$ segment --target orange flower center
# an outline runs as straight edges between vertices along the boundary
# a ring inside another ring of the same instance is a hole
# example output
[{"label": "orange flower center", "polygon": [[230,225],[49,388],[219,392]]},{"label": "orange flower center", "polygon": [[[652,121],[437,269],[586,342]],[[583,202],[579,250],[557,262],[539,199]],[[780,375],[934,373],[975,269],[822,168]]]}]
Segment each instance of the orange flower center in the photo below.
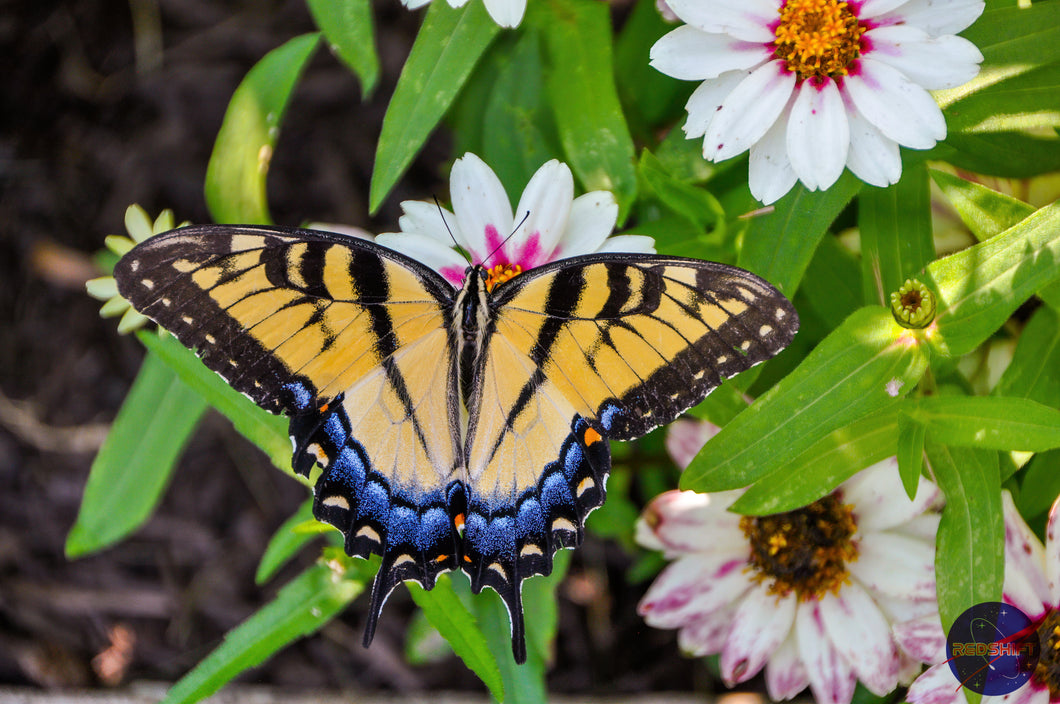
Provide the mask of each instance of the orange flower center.
[{"label": "orange flower center", "polygon": [[487,269],[486,289],[491,292],[495,286],[508,280],[523,272],[521,265],[517,264],[499,264]]},{"label": "orange flower center", "polygon": [[758,583],[768,583],[769,593],[784,596],[793,592],[803,601],[822,598],[827,592],[837,593],[842,585],[849,582],[847,564],[857,559],[858,547],[853,537],[858,529],[852,506],[843,504],[837,494],[831,494],[806,507],[789,512],[760,517],[746,516],[741,519],[740,526],[752,546],[748,568],[755,573],[753,579]]},{"label": "orange flower center", "polygon": [[835,0],[787,0],[779,10],[781,19],[775,31],[774,56],[784,61],[788,71],[795,73],[799,80],[845,76],[851,63],[860,56],[860,38],[867,28],[860,24],[857,17],[846,2]]}]

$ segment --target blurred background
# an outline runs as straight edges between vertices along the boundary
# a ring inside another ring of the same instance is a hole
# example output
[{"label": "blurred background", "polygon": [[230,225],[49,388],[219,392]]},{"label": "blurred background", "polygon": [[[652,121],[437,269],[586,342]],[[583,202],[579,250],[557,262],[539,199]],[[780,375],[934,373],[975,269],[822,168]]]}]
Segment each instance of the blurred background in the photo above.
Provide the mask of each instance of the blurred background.
[{"label": "blurred background", "polygon": [[[101,274],[93,259],[108,234],[122,234],[126,206],[139,202],[152,216],[172,207],[178,221],[210,222],[202,193],[206,165],[229,98],[243,76],[269,50],[314,27],[302,0],[18,0],[0,3],[0,268],[0,684],[48,688],[113,687],[140,680],[176,680],[220,643],[224,633],[269,601],[281,584],[316,559],[319,541],[263,589],[253,583],[257,561],[272,534],[306,497],[303,488],[283,475],[215,413],[206,415],[156,513],[141,530],[106,552],[69,562],[62,553],[66,535],[75,519],[89,467],[139,367],[143,347],[98,316],[99,303],[85,295],[84,282]],[[291,102],[268,180],[270,209],[277,223],[291,225],[316,220],[359,226],[374,232],[396,229],[400,200],[447,195],[448,163],[454,156],[443,130],[436,135],[374,219],[367,216],[368,183],[382,115],[423,14],[407,12],[397,0],[379,0],[374,4],[383,81],[371,100],[362,103],[356,79],[326,51],[317,52]],[[631,585],[625,577],[631,560],[620,546],[589,536],[560,592],[560,627],[550,691],[621,693],[712,688],[706,665],[679,657],[674,634],[646,628],[634,609],[647,584]],[[359,599],[344,616],[240,679],[285,687],[415,691],[449,689],[483,691],[477,679],[452,656],[424,665],[408,665],[403,653],[405,631],[415,610],[402,588],[389,601],[372,649],[361,648],[364,605]]]}]

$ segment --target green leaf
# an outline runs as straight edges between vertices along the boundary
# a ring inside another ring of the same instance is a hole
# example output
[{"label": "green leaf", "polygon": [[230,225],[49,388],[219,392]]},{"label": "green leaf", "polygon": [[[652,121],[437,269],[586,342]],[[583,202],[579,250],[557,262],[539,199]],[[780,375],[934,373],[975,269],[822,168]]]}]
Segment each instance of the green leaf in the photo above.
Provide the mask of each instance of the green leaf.
[{"label": "green leaf", "polygon": [[319,34],[313,33],[295,38],[269,53],[253,67],[235,91],[226,111],[207,169],[205,188],[206,201],[213,219],[219,223],[267,224],[272,221],[268,211],[265,182],[280,127],[290,97],[298,79],[319,41]]},{"label": "green leaf", "polygon": [[926,163],[920,162],[904,164],[901,180],[889,188],[863,187],[858,200],[858,222],[860,233],[864,301],[868,304],[889,305],[889,294],[897,290],[908,279],[917,275],[935,256],[932,232],[930,194]]},{"label": "green leaf", "polygon": [[924,424],[916,421],[907,412],[899,412],[898,421],[897,456],[898,467],[904,488],[911,501],[915,498],[923,465],[924,446],[927,428]]},{"label": "green leaf", "polygon": [[958,357],[973,350],[994,333],[1023,302],[1040,289],[1060,278],[1060,203],[1055,203],[1037,211],[1010,229],[986,241],[934,262],[928,266],[924,282],[939,295],[938,314],[935,322],[949,356]]},{"label": "green leaf", "polygon": [[991,3],[977,21],[970,27],[961,32],[962,36],[975,44],[984,55],[984,66],[1034,66],[1060,61],[1060,4],[1053,2],[1037,2],[1026,6],[1014,3],[1005,7]]},{"label": "green leaf", "polygon": [[799,290],[809,299],[810,304],[820,317],[830,325],[836,325],[855,311],[863,297],[860,266],[854,255],[842,245],[836,237],[826,236],[821,239],[807,270]]},{"label": "green leaf", "polygon": [[323,34],[329,47],[358,77],[362,86],[362,99],[367,98],[374,90],[378,81],[380,70],[379,59],[375,46],[372,10],[370,0],[307,0],[307,4],[316,24]]},{"label": "green leaf", "polygon": [[1028,178],[1060,170],[1060,140],[1050,136],[1041,137],[1020,133],[974,134],[953,133],[928,154],[926,158],[948,162],[956,168],[1007,178]]},{"label": "green leaf", "polygon": [[1047,512],[1060,494],[1060,450],[1052,450],[1047,452],[1036,454],[1025,467],[1018,503],[1020,513],[1029,519]]},{"label": "green leaf", "polygon": [[461,8],[452,8],[445,2],[431,3],[389,103],[378,142],[370,188],[369,204],[372,214],[376,211],[418,152],[451,105],[482,55],[500,29],[487,13],[482,2],[471,2]]},{"label": "green leaf", "polygon": [[314,520],[312,508],[314,500],[308,499],[301,504],[298,510],[287,519],[271,538],[259,562],[255,577],[255,583],[261,585],[271,579],[298,551],[301,547],[319,534],[315,532],[297,530],[301,525]]},{"label": "green leaf", "polygon": [[806,505],[830,493],[844,481],[863,469],[896,454],[897,412],[893,407],[870,415],[831,432],[790,461],[754,483],[730,508],[734,512],[747,515],[767,515],[789,511]]},{"label": "green leaf", "polygon": [[482,127],[483,150],[480,155],[492,168],[506,188],[510,200],[516,203],[524,188],[538,168],[559,152],[559,143],[551,111],[544,98],[544,67],[539,33],[530,28],[524,31],[512,49],[504,58],[497,76],[491,81],[492,91],[487,102]]},{"label": "green leaf", "polygon": [[1054,129],[1060,125],[1060,102],[1057,98],[1060,87],[1060,63],[1042,66],[1002,79],[952,104],[947,111],[947,128],[954,133],[977,134],[1005,132],[1031,132]]},{"label": "green leaf", "polygon": [[474,616],[457,596],[448,575],[441,575],[431,590],[427,591],[414,582],[407,583],[411,596],[431,624],[448,642],[453,650],[489,689],[495,700],[504,701],[504,688],[499,667],[492,657],[485,636],[479,627]]},{"label": "green leaf", "polygon": [[612,66],[612,35],[610,11],[606,4],[568,0],[553,0],[548,3],[532,3],[527,16],[544,29],[550,70],[546,76],[546,88],[567,161],[585,189],[612,191],[619,205],[619,222],[623,222],[635,198],[637,185],[634,164],[634,147],[618,98]]},{"label": "green leaf", "polygon": [[275,599],[228,633],[223,643],[169,690],[162,704],[184,704],[198,701],[212,694],[239,674],[262,663],[286,645],[317,630],[336,616],[365,589],[365,582],[341,576],[325,562],[321,561],[308,569],[281,589]]},{"label": "green leaf", "polygon": [[1056,408],[1060,406],[1060,314],[1049,308],[1043,307],[1038,309],[1027,323],[1021,335],[1010,362],[999,380],[993,392],[999,396],[1025,398]]},{"label": "green leaf", "polygon": [[92,465],[77,519],[67,538],[64,552],[71,558],[97,551],[116,542],[140,527],[152,513],[168,483],[183,448],[206,408],[205,400],[184,384],[156,355],[148,353],[108,435]]},{"label": "green leaf", "polygon": [[939,610],[944,632],[948,631],[956,617],[973,604],[1000,600],[1004,568],[1004,529],[997,453],[989,451],[948,447],[928,441],[925,448],[932,471],[946,497],[946,503],[938,529],[936,552],[936,575]]},{"label": "green leaf", "polygon": [[287,430],[288,422],[284,417],[268,413],[231,387],[220,377],[208,368],[191,352],[170,335],[164,337],[144,332],[139,334],[139,339],[153,353],[166,362],[189,387],[197,392],[212,406],[230,420],[237,431],[267,454],[274,465],[304,484],[308,483],[306,479],[294,474],[291,465],[292,450]]},{"label": "green leaf", "polygon": [[1009,450],[1037,452],[1060,447],[1060,410],[1023,398],[987,397],[937,396],[922,398],[908,404],[908,413],[914,420],[927,426],[929,435],[933,441],[944,444],[998,450]]},{"label": "green leaf", "polygon": [[983,185],[969,181],[943,171],[931,170],[931,176],[946,197],[954,207],[962,221],[980,241],[988,239],[1015,225],[1035,211],[1034,207],[1017,199],[990,189]]},{"label": "green leaf", "polygon": [[681,488],[709,492],[743,487],[782,466],[793,456],[803,452],[830,433],[874,412],[887,408],[917,383],[928,364],[924,349],[916,337],[896,324],[888,310],[867,306],[852,315],[818,345],[797,368],[724,428],[693,461],[681,477]]},{"label": "green leaf", "polygon": [[724,237],[725,223],[725,213],[717,199],[705,189],[683,182],[672,175],[657,157],[647,150],[643,150],[638,165],[638,172],[657,197],[665,206],[694,223],[703,231],[718,229],[719,238]]},{"label": "green leaf", "polygon": [[809,192],[799,183],[773,206],[773,212],[753,217],[738,258],[738,265],[765,278],[789,297],[795,293],[820,240],[836,218],[859,190],[862,183],[847,171],[837,182],[825,192]]}]

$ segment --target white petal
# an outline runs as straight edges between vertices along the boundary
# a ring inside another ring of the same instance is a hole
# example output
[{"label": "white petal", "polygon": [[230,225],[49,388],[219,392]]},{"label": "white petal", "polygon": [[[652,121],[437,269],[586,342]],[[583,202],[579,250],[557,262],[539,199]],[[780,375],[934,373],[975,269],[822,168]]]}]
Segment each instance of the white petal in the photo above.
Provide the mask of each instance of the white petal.
[{"label": "white petal", "polygon": [[773,702],[792,698],[808,686],[809,679],[799,653],[797,645],[797,636],[793,628],[785,640],[774,652],[769,659],[765,675],[767,690]]},{"label": "white petal", "polygon": [[850,572],[871,591],[878,592],[897,598],[918,599],[929,599],[934,596],[936,587],[934,568],[934,546],[919,540],[895,533],[884,532],[870,534],[860,541],[858,559],[847,564]]},{"label": "white petal", "polygon": [[977,76],[983,56],[976,46],[967,40],[950,34],[934,39],[921,29],[907,25],[878,28],[865,33],[866,40],[872,44],[871,58],[893,67],[915,83],[929,90],[938,90],[962,85]]},{"label": "white petal", "polygon": [[720,431],[720,427],[708,422],[691,419],[678,419],[668,427],[665,440],[665,446],[669,455],[680,469],[685,469],[706,443]]},{"label": "white petal", "polygon": [[761,583],[751,588],[739,605],[734,616],[732,626],[723,648],[720,663],[722,677],[728,686],[745,681],[756,675],[766,663],[769,657],[791,632],[794,621],[797,598],[793,593],[784,598],[768,593],[768,588]]},{"label": "white petal", "polygon": [[686,137],[690,139],[703,136],[724,100],[742,81],[750,75],[749,71],[740,70],[723,73],[715,79],[702,82],[691,95],[685,106],[688,113],[688,117],[683,127]]},{"label": "white petal", "polygon": [[1022,574],[1038,599],[1043,603],[1052,603],[1052,593],[1046,573],[1047,564],[1045,551],[1037,536],[1033,534],[1018,512],[1008,491],[1006,491],[1002,493],[1005,531],[1005,550],[1006,576],[1014,568]]},{"label": "white petal", "polygon": [[526,4],[526,0],[485,0],[485,6],[492,19],[501,27],[511,28],[516,27],[520,24],[525,12]]},{"label": "white petal", "polygon": [[417,9],[429,3],[431,0],[402,0],[403,5],[409,9]]},{"label": "white petal", "polygon": [[895,183],[900,179],[902,167],[899,147],[896,142],[884,136],[882,132],[862,116],[858,110],[848,110],[851,140],[847,163],[848,168],[861,180],[873,186],[884,187]]},{"label": "white petal", "polygon": [[678,644],[682,652],[690,656],[699,657],[720,652],[732,623],[734,611],[730,609],[722,609],[709,614],[698,617],[688,624],[681,628],[678,637]]},{"label": "white petal", "polygon": [[618,215],[618,206],[612,193],[608,191],[594,191],[575,198],[571,206],[568,220],[557,251],[549,258],[554,259],[565,258],[595,252],[613,231]]},{"label": "white petal", "polygon": [[761,44],[770,42],[776,38],[769,25],[776,21],[779,4],[771,0],[714,0],[708,3],[701,0],[668,0],[669,7],[685,22],[705,32],[724,33],[742,40]]},{"label": "white petal", "polygon": [[861,115],[878,127],[884,135],[905,146],[917,149],[927,149],[946,136],[946,126],[942,113],[937,104],[927,91],[906,78],[896,69],[869,58],[863,58],[859,60],[860,72],[845,79],[844,89],[853,101]]},{"label": "white petal", "polygon": [[469,0],[448,0],[449,6],[456,8],[462,7]]},{"label": "white petal", "polygon": [[905,4],[908,0],[866,0],[858,6],[856,13],[859,20],[874,18]]},{"label": "white petal", "polygon": [[516,211],[516,221],[523,222],[505,248],[510,262],[522,264],[524,270],[546,263],[548,255],[556,248],[566,228],[572,205],[574,184],[570,168],[557,160],[550,160],[537,170],[523,192]]},{"label": "white petal", "polygon": [[756,144],[751,147],[749,162],[749,187],[753,196],[764,204],[770,204],[782,197],[793,187],[797,180],[797,176],[792,168],[787,155],[787,115],[782,113],[776,122]]},{"label": "white petal", "polygon": [[910,520],[900,526],[895,527],[892,532],[918,539],[930,543],[934,543],[937,533],[941,517],[939,513],[932,512],[930,513],[925,513]]},{"label": "white petal", "polygon": [[822,617],[819,612],[819,602],[800,603],[797,610],[795,626],[798,648],[817,704],[850,704],[855,689],[856,679],[853,671],[826,633]]},{"label": "white petal", "polygon": [[596,251],[601,253],[605,252],[616,253],[638,253],[653,254],[656,252],[655,247],[655,242],[652,237],[643,235],[616,235],[607,239]]},{"label": "white petal", "polygon": [[1047,609],[1025,573],[1011,564],[1006,558],[1006,566],[1002,596],[1004,601],[1015,606],[1033,619],[1043,614]]},{"label": "white petal", "polygon": [[870,596],[856,582],[842,587],[838,595],[829,593],[820,602],[820,610],[826,631],[860,680],[872,693],[882,696],[893,690],[898,683],[899,656],[897,648],[891,636],[890,625]]},{"label": "white petal", "polygon": [[1046,532],[1046,540],[1045,565],[1048,582],[1049,595],[1051,599],[1050,603],[1054,605],[1060,604],[1060,498],[1051,506]]},{"label": "white petal", "polygon": [[761,44],[749,44],[721,34],[709,34],[687,24],[673,30],[658,40],[650,50],[650,65],[657,70],[672,77],[684,80],[695,80],[712,79],[728,71],[750,68],[761,63],[769,58],[769,51]]},{"label": "white petal", "polygon": [[954,675],[948,663],[944,662],[928,669],[910,686],[905,699],[912,704],[967,704],[960,684]]},{"label": "white petal", "polygon": [[[435,203],[423,201],[402,201],[401,206],[404,214],[399,218],[399,226],[402,232],[412,234],[418,234],[431,237],[440,241],[448,246],[454,245],[454,237],[458,242],[460,238],[455,235],[456,219],[453,213]],[[454,235],[449,235],[452,229]]]},{"label": "white petal", "polygon": [[905,652],[921,662],[930,663],[936,663],[946,660],[946,634],[943,632],[938,613],[892,625],[892,630],[896,643]]},{"label": "white petal", "polygon": [[920,599],[911,599],[906,596],[893,597],[879,592],[873,592],[872,596],[885,615],[891,623],[899,623],[917,619],[922,617],[938,615],[938,605],[935,597]]},{"label": "white petal", "polygon": [[749,560],[750,552],[746,537],[739,526],[739,517],[725,510],[737,497],[739,492],[725,492],[704,494],[688,491],[667,491],[653,499],[645,509],[643,515],[644,521],[651,527],[653,537],[646,546],[664,550],[670,555],[693,553],[709,554],[730,559]]},{"label": "white petal", "polygon": [[749,585],[748,578],[742,571],[746,564],[746,560],[726,560],[704,555],[697,554],[678,559],[662,571],[638,605],[638,612],[649,625],[660,628],[677,628],[686,625],[693,619],[726,607],[746,591]]},{"label": "white petal", "polygon": [[921,514],[937,500],[940,491],[933,483],[921,477],[914,501],[910,501],[902,486],[896,458],[890,457],[860,472],[842,485],[842,496],[844,503],[853,504],[859,532],[866,533],[885,530],[898,526]]},{"label": "white petal", "polygon": [[783,69],[781,62],[773,60],[757,69],[738,85],[725,100],[710,124],[704,139],[704,157],[711,161],[721,161],[746,151],[761,138],[776,121],[788,103],[795,84],[795,75]]},{"label": "white petal", "polygon": [[458,226],[456,230],[463,239],[460,243],[472,256],[474,262],[478,263],[492,252],[510,233],[513,223],[511,205],[500,181],[491,169],[476,155],[468,153],[455,162],[451,171],[451,197],[455,218]]},{"label": "white petal", "polygon": [[826,80],[817,85],[816,81],[806,80],[798,88],[790,111],[786,140],[788,157],[796,176],[811,190],[825,190],[835,183],[845,168],[849,143],[849,129],[845,109],[838,89],[832,80]]},{"label": "white petal", "polygon": [[876,18],[880,24],[895,24],[904,23],[924,29],[931,37],[957,33],[971,25],[983,12],[986,4],[981,0],[911,0],[889,15]]},{"label": "white petal", "polygon": [[387,233],[376,236],[376,243],[402,253],[425,264],[441,274],[455,286],[459,286],[468,263],[457,251],[428,236],[416,234],[398,233]]}]

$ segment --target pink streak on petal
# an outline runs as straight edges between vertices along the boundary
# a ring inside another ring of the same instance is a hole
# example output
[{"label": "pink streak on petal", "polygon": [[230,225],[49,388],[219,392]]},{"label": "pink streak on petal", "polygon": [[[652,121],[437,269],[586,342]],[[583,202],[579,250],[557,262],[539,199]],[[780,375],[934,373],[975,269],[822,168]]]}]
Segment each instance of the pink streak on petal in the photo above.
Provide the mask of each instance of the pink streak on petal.
[{"label": "pink streak on petal", "polygon": [[[485,249],[484,254],[487,256],[494,251],[498,251],[498,253],[503,254],[503,250],[499,250],[503,241],[494,225],[490,224],[485,227]],[[485,262],[474,261],[476,264]],[[474,258],[477,260],[477,256]]]},{"label": "pink streak on petal", "polygon": [[534,268],[548,261],[541,258],[542,254],[540,242],[540,232],[534,231],[528,238],[516,254],[512,259],[512,263],[521,265],[524,271]]},{"label": "pink streak on petal", "polygon": [[463,283],[464,275],[464,270],[455,266],[447,266],[441,268],[440,272],[445,279],[456,286],[460,287]]}]

